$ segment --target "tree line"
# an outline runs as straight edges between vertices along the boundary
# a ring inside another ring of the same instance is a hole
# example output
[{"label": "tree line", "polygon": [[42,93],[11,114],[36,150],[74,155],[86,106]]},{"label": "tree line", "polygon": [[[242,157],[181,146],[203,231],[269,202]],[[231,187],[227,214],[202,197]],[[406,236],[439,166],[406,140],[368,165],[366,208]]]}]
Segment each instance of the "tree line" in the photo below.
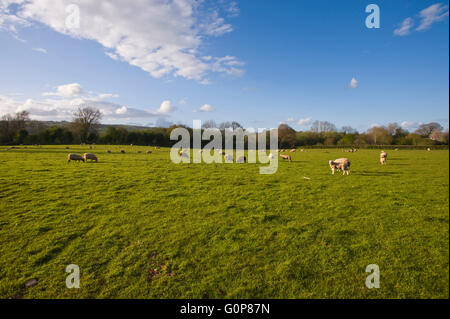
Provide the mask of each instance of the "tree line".
[{"label": "tree line", "polygon": [[[99,132],[99,126],[102,115],[100,111],[87,106],[82,106],[74,113],[72,122],[66,126],[46,126],[41,122],[31,120],[27,111],[4,115],[0,121],[0,144],[6,145],[25,144],[76,144],[80,143],[93,144],[115,144],[120,145],[129,144],[168,147],[177,141],[170,141],[170,132],[177,127],[186,127],[192,134],[192,129],[181,125],[176,125],[166,128],[150,128],[142,130],[131,130],[117,126],[109,126],[103,132]],[[308,131],[297,131],[286,124],[280,124],[278,130],[279,148],[286,148],[315,146],[338,147],[361,147],[381,145],[411,145],[418,146],[441,145],[449,145],[449,132],[444,130],[440,124],[434,122],[420,125],[414,132],[410,132],[396,123],[392,123],[385,126],[375,126],[361,133],[347,125],[338,130],[335,125],[326,121],[314,121]],[[242,127],[237,121],[225,122],[218,125],[212,120],[203,123],[202,129],[217,129],[223,132],[229,128],[234,130]],[[201,141],[205,144],[209,141]]]}]

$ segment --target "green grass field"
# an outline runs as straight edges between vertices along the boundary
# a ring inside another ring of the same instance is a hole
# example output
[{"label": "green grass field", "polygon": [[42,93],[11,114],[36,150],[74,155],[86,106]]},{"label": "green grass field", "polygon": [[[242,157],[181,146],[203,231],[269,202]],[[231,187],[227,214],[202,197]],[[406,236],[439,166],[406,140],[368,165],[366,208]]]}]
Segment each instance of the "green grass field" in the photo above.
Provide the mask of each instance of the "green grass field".
[{"label": "green grass field", "polygon": [[[355,153],[321,149],[294,153],[292,163],[281,162],[275,175],[259,175],[260,164],[173,164],[169,158],[169,150],[144,147],[96,146],[94,150],[79,146],[45,146],[41,148],[29,147],[11,150],[0,147],[0,297],[5,298],[449,298],[449,151],[388,151],[387,166],[379,165],[379,150],[361,150]],[[350,176],[332,175],[327,160],[346,156],[352,161]],[[81,269],[81,289],[67,289],[65,267],[76,263]],[[369,289],[365,287],[366,267],[369,263],[380,266],[380,289]],[[67,163],[68,152],[95,152],[99,157],[99,163]],[[25,289],[25,281],[38,278],[37,285]],[[123,147],[127,154],[117,153]],[[154,154],[144,154],[150,148]],[[109,147],[113,154],[105,153]]]}]

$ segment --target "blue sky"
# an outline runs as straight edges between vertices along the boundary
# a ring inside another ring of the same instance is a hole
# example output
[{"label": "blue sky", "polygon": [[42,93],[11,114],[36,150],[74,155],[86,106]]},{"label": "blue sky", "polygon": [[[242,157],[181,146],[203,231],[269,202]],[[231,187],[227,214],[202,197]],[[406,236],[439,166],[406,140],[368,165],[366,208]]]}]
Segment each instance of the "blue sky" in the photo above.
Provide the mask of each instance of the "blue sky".
[{"label": "blue sky", "polygon": [[[35,119],[55,120],[70,119],[73,110],[80,104],[89,104],[104,111],[104,123],[164,124],[181,123],[192,125],[192,120],[237,121],[247,127],[275,127],[282,121],[299,130],[308,129],[313,120],[327,120],[339,127],[349,125],[363,132],[373,124],[401,123],[411,131],[421,122],[439,121],[444,127],[448,127],[449,45],[448,2],[420,1],[232,1],[149,0],[131,4],[124,0],[106,1],[100,6],[91,1],[38,0],[25,3],[21,0],[0,0],[0,115],[27,109]],[[372,2],[380,7],[380,28],[367,29],[365,8]],[[67,27],[67,16],[74,17],[73,8],[67,8],[73,2],[79,10],[80,27]]]}]

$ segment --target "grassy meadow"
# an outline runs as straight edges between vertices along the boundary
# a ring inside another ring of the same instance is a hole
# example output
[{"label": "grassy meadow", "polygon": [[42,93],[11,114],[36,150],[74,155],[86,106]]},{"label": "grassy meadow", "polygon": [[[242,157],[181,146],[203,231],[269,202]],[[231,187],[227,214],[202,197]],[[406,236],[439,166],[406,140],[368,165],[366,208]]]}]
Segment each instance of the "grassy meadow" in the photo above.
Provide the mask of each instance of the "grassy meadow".
[{"label": "grassy meadow", "polygon": [[[293,153],[293,162],[281,162],[275,175],[259,175],[260,164],[173,164],[169,158],[169,149],[133,146],[95,146],[94,150],[78,145],[67,150],[65,146],[22,147],[10,150],[0,146],[0,298],[449,298],[449,151],[388,150],[387,166],[379,165],[379,150],[361,150],[355,153],[343,153],[338,149],[319,149]],[[332,175],[327,160],[348,156],[351,162],[350,176]],[[366,267],[369,263],[380,266],[380,289],[369,289],[365,287]],[[66,266],[70,264],[79,265],[81,273],[80,289],[66,289]],[[99,156],[99,163],[67,162],[67,153],[93,152]],[[24,283],[33,278],[39,280],[37,285],[25,288]]]}]

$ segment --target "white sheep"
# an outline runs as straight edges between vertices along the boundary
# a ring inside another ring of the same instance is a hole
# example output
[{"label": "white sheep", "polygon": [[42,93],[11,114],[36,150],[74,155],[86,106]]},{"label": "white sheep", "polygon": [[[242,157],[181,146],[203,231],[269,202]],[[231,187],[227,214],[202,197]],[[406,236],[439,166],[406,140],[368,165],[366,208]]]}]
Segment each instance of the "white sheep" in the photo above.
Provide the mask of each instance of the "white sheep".
[{"label": "white sheep", "polygon": [[271,152],[268,157],[270,162],[271,161],[272,161],[274,157],[274,156]]},{"label": "white sheep", "polygon": [[348,176],[349,175],[350,167],[350,161],[347,159],[349,158],[340,158],[333,161],[331,160],[329,160],[329,164],[332,171],[332,175],[334,175],[335,171],[335,169],[344,171],[343,172],[343,174],[344,176],[346,172]]},{"label": "white sheep", "polygon": [[382,150],[380,154],[380,161],[381,165],[385,165],[387,160],[387,154],[386,152]]},{"label": "white sheep", "polygon": [[68,164],[71,161],[80,161],[85,162],[85,160],[82,155],[72,153],[70,154],[68,154]]}]

